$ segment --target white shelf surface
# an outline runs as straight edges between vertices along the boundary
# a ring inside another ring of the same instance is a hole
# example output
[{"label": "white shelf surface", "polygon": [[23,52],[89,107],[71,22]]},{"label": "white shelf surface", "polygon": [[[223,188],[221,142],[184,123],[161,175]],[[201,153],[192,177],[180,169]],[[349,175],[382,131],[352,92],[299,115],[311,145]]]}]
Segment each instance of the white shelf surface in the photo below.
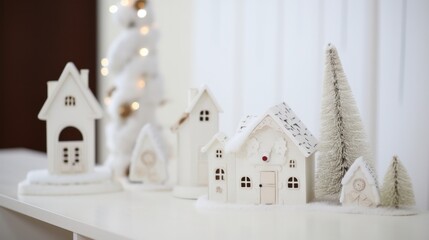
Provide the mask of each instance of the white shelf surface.
[{"label": "white shelf surface", "polygon": [[112,239],[247,239],[355,239],[359,240],[378,239],[429,239],[429,213],[425,212],[414,216],[385,216],[332,213],[309,211],[246,211],[234,209],[216,212],[207,210],[202,211],[195,208],[195,201],[178,199],[173,197],[170,192],[154,192],[132,191],[128,190],[116,193],[73,196],[17,196],[17,184],[24,179],[28,170],[43,168],[47,166],[46,154],[24,149],[11,149],[9,150],[0,150],[0,206],[4,207],[90,238],[107,240]]}]

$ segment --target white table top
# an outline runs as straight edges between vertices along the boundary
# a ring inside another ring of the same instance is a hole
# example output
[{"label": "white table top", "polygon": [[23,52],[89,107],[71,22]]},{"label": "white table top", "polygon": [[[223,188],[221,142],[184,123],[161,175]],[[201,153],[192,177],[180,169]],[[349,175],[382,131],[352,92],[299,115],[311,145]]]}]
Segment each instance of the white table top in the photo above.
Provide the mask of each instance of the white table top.
[{"label": "white table top", "polygon": [[27,196],[23,197],[17,196],[17,185],[19,181],[23,180],[28,170],[47,167],[46,155],[38,152],[22,149],[12,149],[10,150],[0,150],[0,206],[13,210],[82,235],[96,239],[204,239],[328,239],[357,239],[361,240],[376,239],[429,239],[429,213],[426,212],[415,216],[384,216],[331,213],[311,211],[291,211],[286,213],[282,211],[246,211],[234,209],[217,212],[211,211],[202,211],[195,208],[195,201],[172,198],[171,192],[139,192],[125,191],[117,193],[77,196],[31,197]]}]

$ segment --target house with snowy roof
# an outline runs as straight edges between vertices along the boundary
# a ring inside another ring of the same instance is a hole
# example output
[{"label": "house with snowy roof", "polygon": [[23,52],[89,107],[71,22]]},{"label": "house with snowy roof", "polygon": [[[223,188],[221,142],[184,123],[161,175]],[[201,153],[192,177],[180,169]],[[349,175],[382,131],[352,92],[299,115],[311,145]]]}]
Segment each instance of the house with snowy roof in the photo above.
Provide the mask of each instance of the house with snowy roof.
[{"label": "house with snowy roof", "polygon": [[281,103],[271,108],[265,113],[259,116],[246,116],[241,122],[234,136],[228,140],[221,134],[216,135],[202,148],[202,152],[209,162],[209,187],[208,196],[209,200],[247,204],[304,204],[312,200],[314,196],[314,174],[315,154],[318,143],[316,139],[286,103]]},{"label": "house with snowy roof", "polygon": [[177,164],[178,173],[177,180],[177,184],[173,190],[173,195],[177,197],[195,199],[202,195],[207,194],[208,174],[208,163],[206,158],[202,158],[201,149],[219,130],[219,114],[222,110],[208,87],[204,85],[199,89],[190,89],[188,97],[188,106],[183,114],[177,122],[171,129],[177,133],[177,155],[178,159]]},{"label": "house with snowy roof", "polygon": [[380,204],[380,197],[375,172],[370,166],[364,159],[363,157],[358,157],[350,167],[344,176],[341,182],[342,186],[340,197],[340,201],[343,206],[354,206],[375,207]]}]

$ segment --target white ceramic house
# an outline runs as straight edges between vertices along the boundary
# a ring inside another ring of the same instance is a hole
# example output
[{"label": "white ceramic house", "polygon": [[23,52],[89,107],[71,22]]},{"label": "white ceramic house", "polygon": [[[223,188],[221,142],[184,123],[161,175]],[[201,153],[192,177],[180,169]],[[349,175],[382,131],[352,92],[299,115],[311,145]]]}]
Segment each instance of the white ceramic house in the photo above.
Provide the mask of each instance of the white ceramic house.
[{"label": "white ceramic house", "polygon": [[82,70],[79,72],[73,63],[69,62],[66,65],[58,81],[48,81],[48,97],[38,115],[38,118],[46,121],[47,135],[47,144],[48,166],[49,173],[54,174],[65,174],[90,172],[93,170],[95,161],[95,119],[102,118],[102,110],[100,106],[88,86],[88,70]]},{"label": "white ceramic house", "polygon": [[162,143],[159,133],[155,127],[150,124],[146,124],[141,130],[137,139],[137,141],[132,154],[129,177],[130,181],[135,182],[142,182],[146,184],[161,184],[165,182],[167,178],[167,171],[166,167],[167,159],[165,152],[165,149]]},{"label": "white ceramic house", "polygon": [[284,102],[269,109],[266,113],[259,116],[247,116],[242,120],[236,133],[229,141],[219,135],[215,136],[202,150],[209,161],[209,200],[248,204],[304,204],[312,200],[314,196],[314,155],[318,142],[297,116]]},{"label": "white ceramic house", "polygon": [[219,120],[219,112],[222,111],[209,89],[205,85],[199,89],[189,89],[188,106],[176,125],[172,127],[173,131],[177,132],[177,136],[178,160],[177,164],[178,174],[177,184],[173,191],[173,195],[177,197],[188,198],[194,199],[207,193],[208,175],[208,166],[207,159],[201,158],[201,148],[218,132]]},{"label": "white ceramic house", "polygon": [[359,157],[350,167],[342,180],[342,189],[340,197],[340,201],[343,206],[352,206],[375,207],[380,204],[380,197],[376,179],[374,171],[371,168],[362,157]]},{"label": "white ceramic house", "polygon": [[203,158],[206,158],[208,162],[208,179],[215,179],[216,181],[209,181],[209,186],[208,193],[209,199],[221,202],[227,202],[227,196],[234,193],[228,193],[228,190],[232,190],[232,187],[228,188],[228,184],[234,184],[232,177],[228,177],[225,171],[227,170],[234,173],[234,169],[235,164],[231,159],[230,155],[225,152],[225,144],[227,140],[227,136],[223,133],[217,133],[209,142],[206,146],[204,146],[201,150],[203,154]]}]

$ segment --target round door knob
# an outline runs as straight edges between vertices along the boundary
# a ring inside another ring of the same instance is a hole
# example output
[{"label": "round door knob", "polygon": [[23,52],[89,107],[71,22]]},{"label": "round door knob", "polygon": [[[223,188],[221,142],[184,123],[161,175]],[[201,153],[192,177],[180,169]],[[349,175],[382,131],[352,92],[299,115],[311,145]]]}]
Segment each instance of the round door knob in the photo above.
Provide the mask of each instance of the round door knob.
[{"label": "round door knob", "polygon": [[259,184],[259,187],[262,187],[262,184]]}]

